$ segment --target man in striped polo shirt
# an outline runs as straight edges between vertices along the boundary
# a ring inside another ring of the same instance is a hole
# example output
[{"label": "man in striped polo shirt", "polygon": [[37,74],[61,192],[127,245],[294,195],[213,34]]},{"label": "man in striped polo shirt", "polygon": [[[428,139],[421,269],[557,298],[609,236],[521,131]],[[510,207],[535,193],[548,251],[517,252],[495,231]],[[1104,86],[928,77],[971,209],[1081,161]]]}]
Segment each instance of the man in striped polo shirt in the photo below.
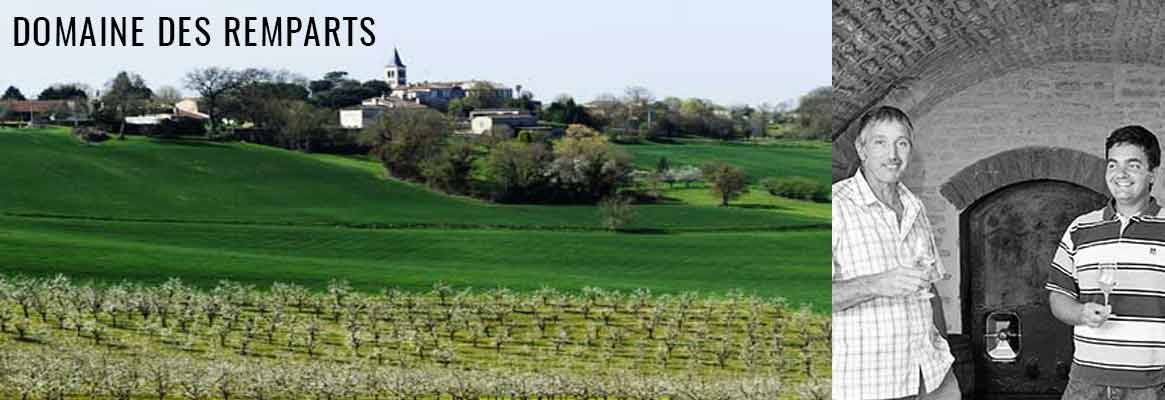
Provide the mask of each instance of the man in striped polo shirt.
[{"label": "man in striped polo shirt", "polygon": [[1156,169],[1160,163],[1160,149],[1156,136],[1142,126],[1126,126],[1113,131],[1105,143],[1106,168],[1105,179],[1112,198],[1104,208],[1082,215],[1074,220],[1065,233],[1051,263],[1045,288],[1049,290],[1051,310],[1058,319],[1074,327],[1074,359],[1063,399],[1150,399],[1165,398],[1164,378],[1165,358],[1165,222],[1160,207],[1150,193]]}]

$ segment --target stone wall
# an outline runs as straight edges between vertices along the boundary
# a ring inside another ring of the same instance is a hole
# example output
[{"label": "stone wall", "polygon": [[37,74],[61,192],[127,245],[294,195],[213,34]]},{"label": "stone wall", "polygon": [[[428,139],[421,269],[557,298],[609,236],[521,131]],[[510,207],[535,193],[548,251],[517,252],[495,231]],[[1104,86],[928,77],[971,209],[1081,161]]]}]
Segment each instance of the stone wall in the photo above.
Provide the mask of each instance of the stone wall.
[{"label": "stone wall", "polygon": [[[1040,177],[1074,181],[1096,189],[1099,171],[1089,171],[1082,154],[1103,158],[1104,138],[1117,127],[1130,124],[1143,125],[1165,140],[1165,68],[1143,65],[1076,62],[1051,64],[1016,71],[972,85],[937,104],[924,115],[915,116],[916,148],[904,183],[923,199],[935,228],[942,261],[956,278],[939,285],[951,333],[962,333],[959,270],[959,213],[979,197],[1005,184]],[[1162,177],[1159,173],[1153,196],[1162,199]],[[1060,163],[1046,161],[1063,157]],[[967,174],[979,174],[969,180]]]}]

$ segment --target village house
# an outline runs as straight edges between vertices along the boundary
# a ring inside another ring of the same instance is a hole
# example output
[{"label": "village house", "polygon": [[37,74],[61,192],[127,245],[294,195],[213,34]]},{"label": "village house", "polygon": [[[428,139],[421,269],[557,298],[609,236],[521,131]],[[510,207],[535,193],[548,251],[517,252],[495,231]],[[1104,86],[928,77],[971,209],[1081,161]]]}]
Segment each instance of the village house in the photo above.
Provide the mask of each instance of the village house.
[{"label": "village house", "polygon": [[408,101],[394,97],[381,96],[383,97],[372,98],[364,100],[361,105],[345,108],[340,111],[340,124],[342,128],[349,129],[362,129],[373,124],[387,111],[393,109],[423,109],[427,107],[416,102]]},{"label": "village house", "polygon": [[167,113],[150,114],[146,115],[130,116],[125,117],[125,123],[132,125],[159,125],[165,120],[191,119],[201,121],[209,121],[209,114],[199,112],[198,108],[197,99],[193,98],[183,99],[171,106],[171,112]]},{"label": "village house", "polygon": [[[480,80],[409,83],[406,65],[402,61],[398,51],[395,47],[391,63],[385,67],[384,80],[392,90],[388,95],[364,100],[362,104],[340,110],[341,127],[348,129],[361,129],[373,123],[387,110],[397,108],[420,109],[428,107],[444,110],[452,100],[474,96],[484,90],[492,90],[492,95],[499,99],[512,99],[516,90],[498,83]],[[531,115],[527,118],[510,117],[500,118],[497,121],[518,126],[527,126],[535,124],[526,121],[534,119]],[[488,129],[493,126],[493,120],[480,122]]]},{"label": "village house", "polygon": [[25,100],[21,101],[0,101],[0,118],[6,121],[19,121],[34,124],[40,122],[69,122],[78,123],[90,120],[90,107],[86,100]]},{"label": "village house", "polygon": [[472,111],[469,116],[471,123],[471,133],[478,135],[493,134],[500,132],[507,132],[512,135],[522,128],[537,126],[537,119],[525,110],[510,108],[501,108],[497,109],[484,109]]},{"label": "village house", "polygon": [[407,78],[407,68],[403,63],[398,52],[395,48],[392,63],[385,67],[385,81],[393,90],[391,96],[406,100],[415,101],[430,107],[443,108],[452,100],[474,95],[476,91],[492,88],[492,95],[501,99],[509,99],[514,97],[515,90],[500,83],[478,80],[442,82],[425,82],[409,84]]}]

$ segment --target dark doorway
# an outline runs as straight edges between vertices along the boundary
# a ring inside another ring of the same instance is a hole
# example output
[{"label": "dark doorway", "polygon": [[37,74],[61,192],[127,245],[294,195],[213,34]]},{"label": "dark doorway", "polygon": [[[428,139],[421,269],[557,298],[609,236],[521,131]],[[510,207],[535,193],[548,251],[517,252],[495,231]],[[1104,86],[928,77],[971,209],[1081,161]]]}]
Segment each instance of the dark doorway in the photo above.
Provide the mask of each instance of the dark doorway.
[{"label": "dark doorway", "polygon": [[[1075,217],[1103,206],[1106,197],[1088,188],[1060,181],[1041,180],[1024,182],[1002,188],[978,200],[961,214],[960,223],[964,331],[969,334],[974,374],[974,397],[984,399],[1014,399],[1059,398],[1066,383],[1073,350],[1071,328],[1053,317],[1048,306],[1047,293],[1043,288],[1049,263],[1064,231]],[[986,318],[993,312],[1015,313],[1022,329],[1017,356],[1013,362],[997,362],[988,359],[985,346]]]}]

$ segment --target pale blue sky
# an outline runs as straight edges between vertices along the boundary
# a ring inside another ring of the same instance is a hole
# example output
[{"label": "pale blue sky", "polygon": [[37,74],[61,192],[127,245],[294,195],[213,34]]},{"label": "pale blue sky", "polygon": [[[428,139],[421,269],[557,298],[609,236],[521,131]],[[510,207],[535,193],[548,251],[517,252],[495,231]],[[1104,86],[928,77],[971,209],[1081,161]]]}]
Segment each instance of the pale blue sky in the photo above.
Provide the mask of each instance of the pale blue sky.
[{"label": "pale blue sky", "polygon": [[[123,68],[141,74],[152,87],[170,85],[181,88],[182,75],[197,66],[214,66],[283,68],[316,80],[326,71],[345,70],[358,80],[379,79],[395,45],[399,48],[411,81],[485,79],[512,85],[520,84],[545,101],[565,93],[585,102],[602,93],[621,95],[625,86],[646,86],[655,96],[702,97],[725,105],[775,103],[796,98],[816,87],[830,85],[830,2],[821,1],[770,0],[665,1],[603,0],[565,2],[555,1],[320,1],[290,0],[266,2],[234,0],[196,1],[38,1],[9,2],[0,7],[0,89],[14,84],[31,98],[51,83],[79,81],[98,88]],[[374,17],[376,42],[373,47],[305,48],[223,48],[223,16]],[[14,16],[37,17],[145,16],[142,48],[58,48],[14,47]],[[212,45],[202,48],[156,47],[158,16],[205,16],[211,18]]]}]

